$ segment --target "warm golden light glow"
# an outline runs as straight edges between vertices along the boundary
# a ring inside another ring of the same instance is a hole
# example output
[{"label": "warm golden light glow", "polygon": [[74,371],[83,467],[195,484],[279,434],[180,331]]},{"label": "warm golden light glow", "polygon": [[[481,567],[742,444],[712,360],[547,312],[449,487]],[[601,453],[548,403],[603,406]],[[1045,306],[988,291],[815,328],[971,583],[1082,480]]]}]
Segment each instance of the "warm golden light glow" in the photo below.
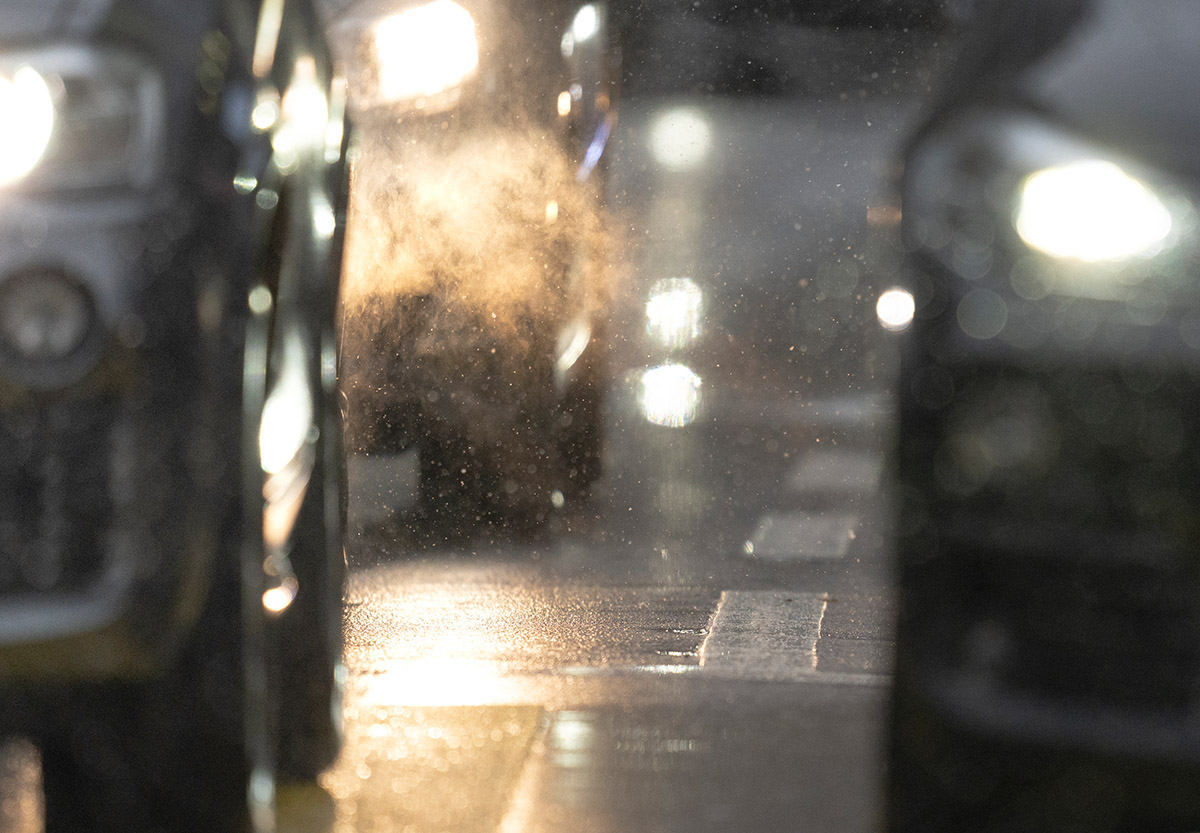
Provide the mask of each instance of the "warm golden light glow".
[{"label": "warm golden light glow", "polygon": [[650,423],[667,427],[683,427],[694,421],[700,409],[702,379],[685,365],[671,364],[648,369],[642,374],[640,400],[643,415]]},{"label": "warm golden light glow", "polygon": [[429,706],[482,705],[515,701],[522,690],[521,681],[508,675],[505,668],[497,663],[432,656],[418,660],[407,661],[364,683],[366,701],[394,704]]},{"label": "warm golden light glow", "polygon": [[565,90],[559,93],[557,100],[557,110],[560,117],[565,117],[570,114],[572,107],[572,98],[570,92]]},{"label": "warm golden light glow", "polygon": [[257,78],[267,78],[273,66],[284,14],[284,0],[264,0],[260,9],[252,61],[252,71]]},{"label": "warm golden light glow", "polygon": [[295,599],[299,587],[294,578],[287,578],[281,584],[264,591],[262,598],[263,607],[268,613],[279,614],[286,610]]},{"label": "warm golden light glow", "polygon": [[319,82],[315,58],[306,55],[297,59],[294,66],[292,80],[282,98],[281,111],[287,125],[301,135],[305,141],[310,141],[315,144],[324,142],[329,126],[329,102]]},{"label": "warm golden light glow", "polygon": [[905,330],[911,325],[915,312],[915,304],[913,296],[908,291],[897,288],[892,288],[882,293],[877,301],[876,310],[878,319],[881,325],[890,332],[901,332]]},{"label": "warm golden light glow", "polygon": [[41,160],[50,142],[55,122],[55,114],[51,93],[45,79],[29,66],[22,66],[9,78],[0,76],[0,185],[12,183],[28,175]]},{"label": "warm golden light glow", "polygon": [[702,332],[703,291],[692,279],[683,277],[659,280],[653,285],[646,306],[646,332],[649,337],[670,349],[682,348],[698,339]]},{"label": "warm golden light glow", "polygon": [[285,174],[292,173],[299,167],[301,155],[312,152],[324,152],[329,120],[329,102],[318,81],[315,61],[312,56],[301,56],[295,63],[291,81],[280,102],[279,114],[283,120],[271,138],[277,167]]},{"label": "warm golden light glow", "polygon": [[1054,256],[1092,262],[1153,255],[1160,251],[1172,228],[1171,214],[1161,201],[1145,184],[1130,176],[1117,165],[1103,160],[1085,160],[1039,171],[1024,180],[1016,219],[1016,230],[1028,245]]},{"label": "warm golden light glow", "polygon": [[375,26],[375,46],[378,62],[380,98],[388,102],[412,101],[436,96],[451,91],[473,76],[478,66],[479,55],[475,21],[467,10],[451,0],[434,0],[382,20]]}]

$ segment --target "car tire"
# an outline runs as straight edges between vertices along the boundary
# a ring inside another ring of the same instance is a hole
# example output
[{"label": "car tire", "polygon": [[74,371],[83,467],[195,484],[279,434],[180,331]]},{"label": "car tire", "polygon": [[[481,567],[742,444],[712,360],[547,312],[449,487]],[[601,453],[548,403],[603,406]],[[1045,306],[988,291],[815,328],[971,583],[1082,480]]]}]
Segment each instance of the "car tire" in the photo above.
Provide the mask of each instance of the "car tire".
[{"label": "car tire", "polygon": [[[898,666],[893,689],[887,765],[888,778],[887,797],[888,833],[957,833],[966,829],[983,833],[1023,833],[1030,830],[1060,829],[1065,817],[1073,822],[1071,828],[1094,833],[1122,828],[1108,826],[1117,819],[1100,817],[1088,822],[1089,808],[1069,805],[1055,786],[1072,777],[1071,757],[1061,760],[1055,755],[958,728],[921,696],[905,668]],[[1061,813],[1068,806],[1067,817],[1056,816]]]},{"label": "car tire", "polygon": [[[224,580],[214,587],[200,623],[171,673],[149,682],[81,688],[65,696],[45,721],[37,741],[41,750],[47,833],[95,833],[166,830],[182,833],[243,833],[254,828],[251,794],[262,800],[269,812],[272,795],[269,762],[257,742],[268,736],[262,680],[247,680],[246,669],[257,666],[247,653],[257,653],[256,640],[245,638],[237,580]],[[254,791],[256,770],[267,776]]]},{"label": "car tire", "polygon": [[545,524],[554,510],[552,495],[565,477],[565,468],[557,452],[554,435],[549,425],[539,427],[534,443],[525,437],[513,441],[512,446],[521,445],[522,451],[517,453],[504,441],[480,441],[468,436],[467,431],[442,424],[433,424],[424,432],[419,447],[420,478],[419,482],[418,513],[436,539],[448,541],[471,536],[480,529],[500,529],[520,535],[534,532]]},{"label": "car tire", "polygon": [[603,371],[603,363],[598,352],[602,347],[601,339],[593,335],[593,344],[581,359],[583,363],[574,379],[570,383],[557,413],[557,434],[554,441],[562,467],[558,477],[564,497],[571,500],[581,500],[587,496],[603,471],[605,377]]},{"label": "car tire", "polygon": [[345,679],[342,630],[343,593],[347,570],[343,544],[345,521],[345,475],[340,412],[327,396],[322,431],[317,444],[315,465],[297,524],[291,560],[298,584],[297,596],[279,620],[275,675],[279,685],[280,699],[277,763],[279,778],[288,781],[312,781],[336,760],[343,743],[342,697]]},{"label": "car tire", "polygon": [[936,777],[935,770],[951,770],[953,750],[946,744],[944,734],[926,710],[919,708],[916,698],[906,682],[898,674],[893,687],[888,741],[886,801],[888,833],[931,833],[948,830],[953,820],[963,815],[952,792]]}]

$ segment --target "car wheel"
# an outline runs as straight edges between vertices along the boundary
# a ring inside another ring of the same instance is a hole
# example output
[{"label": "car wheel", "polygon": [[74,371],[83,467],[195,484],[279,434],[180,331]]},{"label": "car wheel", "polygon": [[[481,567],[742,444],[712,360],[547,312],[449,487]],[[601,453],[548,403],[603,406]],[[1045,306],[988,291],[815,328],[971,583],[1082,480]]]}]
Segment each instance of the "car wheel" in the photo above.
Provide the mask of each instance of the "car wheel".
[{"label": "car wheel", "polygon": [[[336,288],[319,307],[314,336],[307,336],[309,356],[316,364],[307,370],[314,407],[313,424],[316,428],[312,468],[291,536],[287,557],[295,582],[295,596],[279,617],[271,622],[270,674],[278,694],[275,758],[278,777],[290,781],[311,781],[335,762],[343,743],[343,692],[347,673],[343,661],[342,614],[347,565],[344,546],[348,489],[346,465],[344,421],[336,373],[329,373],[329,367],[340,369],[338,319],[342,316]],[[345,211],[349,194],[350,167],[344,165],[329,172],[339,221],[331,248],[323,255],[326,267],[335,272],[342,259]],[[304,261],[306,252],[290,250],[288,255],[298,262]],[[342,149],[345,156],[352,140],[347,130]]]},{"label": "car wheel", "polygon": [[605,379],[602,360],[597,353],[602,348],[601,339],[593,335],[593,346],[584,354],[577,375],[569,384],[564,397],[558,408],[555,443],[562,467],[558,481],[565,497],[569,499],[581,499],[587,496],[602,472],[603,464],[604,431],[603,408],[605,393]]},{"label": "car wheel", "polygon": [[170,674],[147,683],[98,686],[71,692],[45,722],[37,740],[42,753],[47,833],[168,830],[186,833],[241,833],[256,828],[255,816],[272,811],[273,787],[268,758],[258,742],[266,737],[264,681],[247,678],[246,669],[262,666],[249,657],[257,652],[257,641],[243,633],[238,581],[226,579],[215,586],[195,634]]},{"label": "car wheel", "polygon": [[955,769],[953,748],[948,744],[940,726],[926,711],[921,709],[909,685],[898,675],[893,688],[888,745],[886,802],[889,833],[911,833],[949,830],[948,825],[963,815],[959,802],[937,773],[949,774]]},{"label": "car wheel", "polygon": [[316,460],[297,524],[290,560],[299,586],[296,597],[278,622],[279,638],[275,655],[280,695],[277,765],[281,779],[311,781],[334,762],[340,752],[343,739],[342,697],[346,672],[342,657],[342,612],[346,565],[343,544],[345,517],[345,474],[340,413],[333,401],[326,397],[323,427],[316,451]]},{"label": "car wheel", "polygon": [[[565,474],[550,423],[551,414],[549,406],[537,424],[522,426],[522,431],[511,431],[511,436],[478,436],[473,430],[433,421],[425,427],[419,446],[420,474],[418,511],[436,537],[449,540],[471,534],[482,526],[519,533],[532,532],[544,524],[554,511],[553,492],[560,487]],[[501,426],[495,431],[507,433],[513,426]]]}]

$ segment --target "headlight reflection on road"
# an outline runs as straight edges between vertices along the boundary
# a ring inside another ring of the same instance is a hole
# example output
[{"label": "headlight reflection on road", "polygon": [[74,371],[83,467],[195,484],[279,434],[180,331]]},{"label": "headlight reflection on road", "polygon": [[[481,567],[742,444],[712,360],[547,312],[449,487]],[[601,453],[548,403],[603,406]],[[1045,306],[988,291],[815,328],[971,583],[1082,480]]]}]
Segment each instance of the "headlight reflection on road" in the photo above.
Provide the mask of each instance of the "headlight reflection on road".
[{"label": "headlight reflection on road", "polygon": [[9,79],[0,75],[0,185],[9,184],[29,174],[40,161],[48,146],[53,130],[55,115],[51,93],[46,81],[38,72],[27,66],[22,66]]},{"label": "headlight reflection on road", "polygon": [[644,372],[641,379],[640,404],[644,416],[651,423],[666,427],[684,427],[693,422],[698,414],[701,401],[702,379],[688,367],[678,364],[668,364],[649,369]]},{"label": "headlight reflection on road", "polygon": [[689,107],[679,107],[668,110],[657,117],[651,125],[650,145],[654,158],[663,166],[672,170],[686,170],[698,167],[708,159],[711,143],[711,128],[708,118],[699,110]]},{"label": "headlight reflection on road", "polygon": [[646,329],[647,335],[667,348],[678,349],[687,346],[700,337],[702,328],[703,292],[693,279],[684,277],[659,280],[653,285],[646,306]]},{"label": "headlight reflection on road", "polygon": [[384,673],[365,680],[363,694],[365,702],[380,704],[429,707],[478,706],[520,702],[528,698],[527,685],[523,685],[520,677],[508,674],[503,666],[495,662],[439,657],[435,655],[419,659],[402,661],[386,668]]},{"label": "headlight reflection on road", "polygon": [[879,322],[886,330],[897,333],[905,331],[911,325],[915,312],[915,304],[913,296],[908,291],[894,287],[882,293],[877,301],[876,310]]}]

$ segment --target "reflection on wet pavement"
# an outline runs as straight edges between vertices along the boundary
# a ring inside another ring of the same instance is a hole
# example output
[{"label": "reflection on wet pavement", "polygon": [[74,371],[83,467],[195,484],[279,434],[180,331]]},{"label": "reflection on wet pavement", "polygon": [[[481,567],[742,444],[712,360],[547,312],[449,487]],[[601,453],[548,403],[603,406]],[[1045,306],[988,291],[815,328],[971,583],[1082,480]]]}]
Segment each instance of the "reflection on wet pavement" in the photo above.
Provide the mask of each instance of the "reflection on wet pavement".
[{"label": "reflection on wet pavement", "polygon": [[347,715],[353,726],[364,728],[351,734],[341,765],[323,779],[323,784],[337,802],[337,817],[332,829],[338,833],[393,833],[397,831],[472,833],[496,830],[502,819],[524,762],[545,718],[540,707],[408,707],[376,705],[350,708]]},{"label": "reflection on wet pavement", "polygon": [[[451,542],[415,532],[403,506],[417,490],[416,454],[351,459],[351,581],[347,598],[347,746],[319,788],[284,788],[280,808],[282,830],[527,833],[776,833],[797,830],[862,833],[878,827],[879,733],[889,671],[891,603],[886,566],[890,351],[886,330],[904,329],[904,297],[876,306],[881,291],[895,284],[895,200],[887,181],[896,145],[924,87],[923,52],[896,35],[779,30],[764,33],[762,48],[786,49],[776,75],[794,96],[733,98],[697,94],[698,85],[648,85],[623,101],[611,184],[613,217],[629,247],[614,254],[632,273],[612,312],[605,472],[587,503],[567,502],[542,532],[521,538],[486,529]],[[32,832],[28,782],[37,765],[11,747],[0,755],[0,778],[19,787],[20,801],[0,803],[0,832]],[[711,54],[698,47],[673,59],[703,64]],[[669,76],[671,57],[653,65]]]},{"label": "reflection on wet pavement", "polygon": [[[551,586],[519,572],[500,580],[485,565],[416,563],[382,566],[354,574],[347,611],[348,663],[354,671],[348,693],[348,743],[341,761],[321,782],[336,801],[336,830],[525,831],[727,830],[741,818],[750,830],[783,830],[798,813],[831,825],[830,830],[865,830],[877,774],[871,765],[887,671],[888,638],[877,626],[881,598],[851,591],[843,595],[779,591],[715,591],[703,588]],[[830,791],[857,795],[853,801],[830,802]]]},{"label": "reflection on wet pavement", "polygon": [[37,830],[41,825],[42,803],[40,793],[41,776],[39,755],[36,749],[25,741],[0,741],[0,831],[19,833]]}]

